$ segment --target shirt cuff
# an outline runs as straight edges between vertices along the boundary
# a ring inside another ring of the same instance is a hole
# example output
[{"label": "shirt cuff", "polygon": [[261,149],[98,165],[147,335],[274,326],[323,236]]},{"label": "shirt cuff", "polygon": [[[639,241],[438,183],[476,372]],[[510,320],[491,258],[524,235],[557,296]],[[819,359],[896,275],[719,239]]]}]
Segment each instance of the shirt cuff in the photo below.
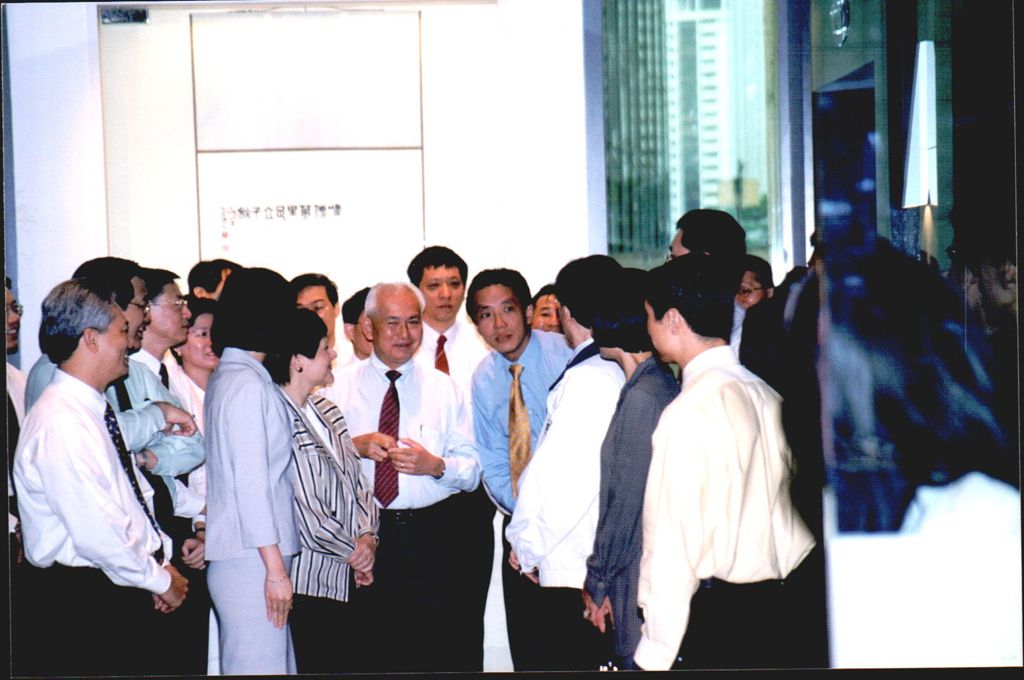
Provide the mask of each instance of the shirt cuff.
[{"label": "shirt cuff", "polygon": [[596,605],[600,606],[602,602],[607,595],[607,583],[599,579],[588,570],[586,578],[584,582],[584,587]]},{"label": "shirt cuff", "polygon": [[634,654],[634,662],[645,670],[670,670],[678,655],[678,649],[668,649],[663,645],[643,635]]}]

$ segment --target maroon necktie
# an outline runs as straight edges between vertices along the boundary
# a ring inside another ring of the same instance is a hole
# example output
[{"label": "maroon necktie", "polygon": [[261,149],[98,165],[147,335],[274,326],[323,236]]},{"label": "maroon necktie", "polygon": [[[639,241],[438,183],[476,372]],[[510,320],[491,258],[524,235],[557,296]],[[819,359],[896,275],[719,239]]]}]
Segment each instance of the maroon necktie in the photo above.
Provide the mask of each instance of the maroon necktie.
[{"label": "maroon necktie", "polygon": [[[386,373],[390,383],[382,403],[379,420],[378,431],[397,439],[399,429],[400,407],[395,381],[402,375],[397,371],[391,370]],[[384,508],[388,507],[398,495],[398,472],[389,460],[375,462],[374,494]]]},{"label": "maroon necktie", "polygon": [[439,336],[435,353],[435,368],[449,375],[449,366],[445,350],[446,336],[442,334]]}]

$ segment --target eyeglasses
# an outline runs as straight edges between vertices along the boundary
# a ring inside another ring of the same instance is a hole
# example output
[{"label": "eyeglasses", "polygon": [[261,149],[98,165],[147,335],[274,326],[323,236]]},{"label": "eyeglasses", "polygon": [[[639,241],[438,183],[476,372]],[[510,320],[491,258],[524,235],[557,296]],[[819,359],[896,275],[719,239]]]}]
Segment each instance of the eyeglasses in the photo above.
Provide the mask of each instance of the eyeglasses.
[{"label": "eyeglasses", "polygon": [[763,290],[764,287],[750,288],[745,287],[741,287],[738,292],[739,297],[748,297],[754,293],[758,291]]},{"label": "eyeglasses", "polygon": [[156,306],[175,307],[180,309],[188,307],[188,300],[185,298],[180,298],[168,303],[151,303],[150,306]]},{"label": "eyeglasses", "polygon": [[144,315],[149,313],[151,310],[151,304],[147,302],[148,303],[138,303],[134,301],[129,301],[129,304],[139,307],[142,311]]},{"label": "eyeglasses", "polygon": [[15,302],[9,305],[6,305],[6,313],[13,313],[20,316],[23,314],[24,309],[23,305],[17,302]]}]

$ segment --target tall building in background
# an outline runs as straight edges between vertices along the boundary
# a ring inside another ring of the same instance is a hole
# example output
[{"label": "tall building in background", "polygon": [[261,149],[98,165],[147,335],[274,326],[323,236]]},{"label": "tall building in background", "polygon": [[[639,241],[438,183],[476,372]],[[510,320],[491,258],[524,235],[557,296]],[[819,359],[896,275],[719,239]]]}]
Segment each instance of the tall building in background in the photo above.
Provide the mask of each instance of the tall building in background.
[{"label": "tall building in background", "polygon": [[766,191],[768,186],[766,111],[766,61],[764,38],[764,9],[762,0],[665,0],[665,46],[667,87],[670,212],[677,216],[693,208],[720,208],[736,215],[747,230],[750,250],[759,250],[768,246]]}]

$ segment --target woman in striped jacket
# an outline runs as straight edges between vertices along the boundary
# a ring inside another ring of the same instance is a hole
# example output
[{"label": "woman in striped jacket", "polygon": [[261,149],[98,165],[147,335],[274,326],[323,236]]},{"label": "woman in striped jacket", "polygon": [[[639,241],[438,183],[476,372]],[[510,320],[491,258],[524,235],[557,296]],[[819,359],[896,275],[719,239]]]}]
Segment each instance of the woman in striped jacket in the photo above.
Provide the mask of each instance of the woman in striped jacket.
[{"label": "woman in striped jacket", "polygon": [[348,601],[353,587],[371,586],[379,517],[372,495],[374,490],[361,472],[358,456],[340,409],[328,399],[313,395],[314,389],[332,382],[331,362],[337,354],[328,346],[326,325],[312,312],[297,308],[290,324],[290,353],[266,356],[264,364],[279,389],[293,422],[292,448],[295,467],[295,512],[302,548],[292,563],[291,574],[295,595],[290,621],[299,673],[334,673],[358,669],[360,624]]}]

